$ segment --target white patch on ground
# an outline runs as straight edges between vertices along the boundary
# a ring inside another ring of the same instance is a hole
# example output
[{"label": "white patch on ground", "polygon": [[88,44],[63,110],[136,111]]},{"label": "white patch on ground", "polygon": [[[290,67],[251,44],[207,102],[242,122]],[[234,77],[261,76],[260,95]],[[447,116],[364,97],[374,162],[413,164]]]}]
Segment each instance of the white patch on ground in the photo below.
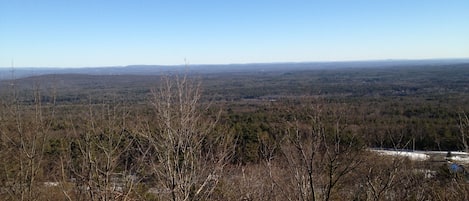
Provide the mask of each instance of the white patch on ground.
[{"label": "white patch on ground", "polygon": [[[457,151],[420,151],[398,150],[390,150],[374,149],[370,149],[368,150],[382,155],[401,157],[406,157],[410,159],[410,160],[419,161],[424,161],[430,159],[430,157],[440,156],[442,158],[451,161],[463,164],[469,164],[469,153],[465,152]],[[448,153],[450,153],[452,157],[447,157]]]},{"label": "white patch on ground", "polygon": [[452,161],[461,163],[466,164],[468,164],[469,162],[469,157],[467,156],[454,156],[447,158]]},{"label": "white patch on ground", "polygon": [[416,152],[405,151],[399,150],[381,150],[371,149],[371,151],[375,152],[381,155],[393,156],[402,157],[406,157],[410,159],[410,160],[419,161],[424,161],[429,159],[430,157],[430,156],[424,153]]},{"label": "white patch on ground", "polygon": [[45,182],[43,183],[45,187],[55,187],[59,186],[59,182]]}]

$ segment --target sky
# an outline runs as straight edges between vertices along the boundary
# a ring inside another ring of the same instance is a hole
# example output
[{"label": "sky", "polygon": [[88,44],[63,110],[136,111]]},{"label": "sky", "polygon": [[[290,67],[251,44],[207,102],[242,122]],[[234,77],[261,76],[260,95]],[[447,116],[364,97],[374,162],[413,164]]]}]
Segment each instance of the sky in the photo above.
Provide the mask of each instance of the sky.
[{"label": "sky", "polygon": [[161,1],[156,0],[0,0],[0,67],[75,67],[120,66],[141,64],[156,65],[257,63],[280,62],[341,61],[395,59],[465,58],[469,58],[469,0],[312,0],[306,1],[286,0],[282,1],[270,0],[235,0],[231,1],[215,0],[211,1],[205,0],[190,1],[174,0]]}]

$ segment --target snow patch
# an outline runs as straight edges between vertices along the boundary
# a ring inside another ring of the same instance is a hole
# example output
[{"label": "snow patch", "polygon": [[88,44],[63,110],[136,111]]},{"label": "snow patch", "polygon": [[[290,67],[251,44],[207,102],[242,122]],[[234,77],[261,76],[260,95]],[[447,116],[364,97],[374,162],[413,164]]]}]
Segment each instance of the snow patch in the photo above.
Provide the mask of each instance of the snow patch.
[{"label": "snow patch", "polygon": [[406,157],[410,159],[410,160],[419,161],[424,161],[429,159],[430,157],[430,156],[424,153],[412,152],[408,151],[396,150],[377,150],[371,149],[371,151],[375,152],[381,155],[393,156],[402,157]]},{"label": "snow patch", "polygon": [[469,162],[469,157],[465,156],[466,157],[462,156],[451,156],[453,157],[448,157],[449,160],[461,163],[468,164]]}]

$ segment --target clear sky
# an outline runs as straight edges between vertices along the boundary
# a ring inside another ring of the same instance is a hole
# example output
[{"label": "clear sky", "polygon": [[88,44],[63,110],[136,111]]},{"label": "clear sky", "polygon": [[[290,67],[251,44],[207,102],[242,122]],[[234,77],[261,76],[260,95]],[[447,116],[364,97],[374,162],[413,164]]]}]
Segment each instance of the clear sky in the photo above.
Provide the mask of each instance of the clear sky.
[{"label": "clear sky", "polygon": [[199,0],[188,1],[176,0],[159,1],[154,0],[0,0],[0,66],[10,67],[13,60],[16,67],[50,66],[55,67],[118,66],[137,64],[183,64],[185,59],[190,64],[215,64],[238,63],[328,61],[394,59],[460,58],[469,58],[469,0],[313,0],[305,1],[285,0],[281,1],[239,0],[215,0],[211,1]]}]

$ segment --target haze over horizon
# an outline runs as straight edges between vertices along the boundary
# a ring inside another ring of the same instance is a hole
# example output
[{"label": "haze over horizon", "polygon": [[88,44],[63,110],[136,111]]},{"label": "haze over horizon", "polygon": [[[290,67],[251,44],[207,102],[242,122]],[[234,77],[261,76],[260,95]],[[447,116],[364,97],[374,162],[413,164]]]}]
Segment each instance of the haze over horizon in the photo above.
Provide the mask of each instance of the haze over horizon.
[{"label": "haze over horizon", "polygon": [[0,0],[0,67],[10,67],[14,61],[14,67],[78,67],[121,66],[142,64],[153,65],[182,65],[186,60],[188,64],[214,64],[300,62],[347,61],[400,59],[469,58],[469,26],[466,21],[469,17],[469,0],[444,1],[430,0],[425,2],[398,0],[375,1],[371,0],[353,1],[239,1],[234,2],[214,1],[181,2],[145,1],[103,1],[97,2],[89,0],[72,2],[55,0],[34,1],[30,0],[12,1]]},{"label": "haze over horizon", "polygon": [[108,68],[142,67],[182,67],[186,66],[190,68],[192,67],[203,66],[205,67],[210,66],[222,67],[233,66],[255,66],[259,65],[276,66],[284,64],[297,65],[305,65],[310,64],[318,67],[317,65],[323,64],[327,65],[336,64],[336,66],[348,66],[348,64],[365,63],[370,63],[375,64],[376,67],[380,66],[384,64],[389,64],[398,62],[397,66],[398,65],[402,65],[403,63],[408,65],[424,63],[422,64],[430,64],[441,63],[445,64],[458,63],[469,63],[469,58],[424,58],[422,59],[381,59],[359,60],[342,60],[320,61],[310,61],[270,62],[260,62],[238,63],[208,63],[193,64],[189,63],[173,64],[139,64],[117,65],[95,66],[90,65],[88,66],[16,66],[14,61],[8,66],[0,66],[0,70],[7,70],[11,71],[12,68],[17,69],[85,69]]}]

